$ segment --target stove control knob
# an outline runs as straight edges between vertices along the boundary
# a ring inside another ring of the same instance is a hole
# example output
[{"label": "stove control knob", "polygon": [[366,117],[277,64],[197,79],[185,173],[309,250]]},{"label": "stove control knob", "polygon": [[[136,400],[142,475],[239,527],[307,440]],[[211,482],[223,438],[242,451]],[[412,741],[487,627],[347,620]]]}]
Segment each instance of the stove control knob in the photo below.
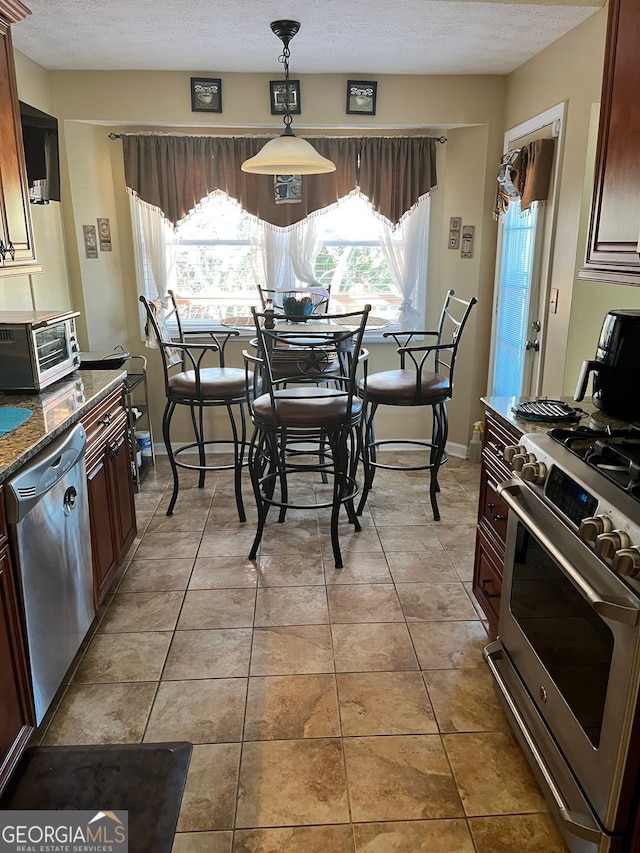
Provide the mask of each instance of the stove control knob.
[{"label": "stove control knob", "polygon": [[580,522],[579,533],[580,538],[586,541],[590,541],[595,542],[597,537],[603,533],[608,533],[614,528],[611,520],[608,516],[601,515],[593,517],[586,517]]},{"label": "stove control knob", "polygon": [[527,462],[522,467],[521,473],[523,480],[537,485],[541,485],[545,482],[547,475],[547,466],[542,462],[536,461],[534,462]]},{"label": "stove control knob", "polygon": [[522,454],[526,453],[526,448],[522,446],[518,445],[509,445],[505,447],[503,453],[503,458],[506,463],[511,464],[515,456],[515,455]]},{"label": "stove control knob", "polygon": [[612,569],[621,575],[631,577],[635,577],[640,575],[640,546],[631,546],[633,547],[622,549],[617,551],[613,559],[612,565]]},{"label": "stove control knob", "polygon": [[514,471],[521,472],[525,464],[530,463],[536,463],[536,456],[532,453],[521,453],[514,456],[511,463]]},{"label": "stove control knob", "polygon": [[595,542],[595,550],[598,555],[606,559],[613,558],[617,551],[628,549],[631,545],[631,541],[627,533],[622,530],[614,530],[607,533],[603,533],[597,536]]}]

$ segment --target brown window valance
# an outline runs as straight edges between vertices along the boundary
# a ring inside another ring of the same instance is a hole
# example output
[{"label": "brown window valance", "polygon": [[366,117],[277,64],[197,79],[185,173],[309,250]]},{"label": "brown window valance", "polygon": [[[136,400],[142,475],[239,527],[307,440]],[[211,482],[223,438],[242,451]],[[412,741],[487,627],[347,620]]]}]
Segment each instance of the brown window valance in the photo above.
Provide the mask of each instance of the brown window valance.
[{"label": "brown window valance", "polygon": [[236,199],[245,210],[260,219],[278,227],[287,227],[304,219],[310,214],[334,203],[358,188],[371,202],[376,211],[394,224],[423,196],[436,188],[435,139],[430,137],[340,137],[314,138],[312,143],[317,150],[336,164],[336,171],[328,174],[303,176],[302,203],[276,205],[272,176],[254,175],[240,171],[242,162],[255,155],[265,142],[265,138],[130,134],[122,136],[126,185],[144,201],[160,209],[174,227],[209,194],[219,189]]}]

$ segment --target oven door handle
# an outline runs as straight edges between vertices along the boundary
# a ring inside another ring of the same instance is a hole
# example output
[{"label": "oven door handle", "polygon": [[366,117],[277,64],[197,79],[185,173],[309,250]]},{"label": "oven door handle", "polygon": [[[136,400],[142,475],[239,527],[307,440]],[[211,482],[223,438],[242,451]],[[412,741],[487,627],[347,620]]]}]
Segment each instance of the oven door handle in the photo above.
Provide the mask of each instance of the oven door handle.
[{"label": "oven door handle", "polygon": [[[602,617],[617,622],[632,626],[637,625],[640,616],[640,612],[637,608],[602,597],[595,591],[564,557],[557,547],[546,535],[529,515],[524,512],[513,493],[519,491],[522,487],[521,481],[515,478],[500,484],[497,488],[497,492],[513,512],[524,521],[540,542],[561,566],[563,570],[573,581],[590,603],[596,613]],[[539,497],[533,493],[534,498],[540,502]]]},{"label": "oven door handle", "polygon": [[551,773],[546,764],[521,714],[495,661],[504,657],[504,651],[498,642],[493,642],[485,648],[483,655],[499,689],[546,783],[557,806],[560,818],[567,826],[567,830],[574,835],[597,844],[602,840],[602,831],[588,815],[572,811],[564,800]]}]

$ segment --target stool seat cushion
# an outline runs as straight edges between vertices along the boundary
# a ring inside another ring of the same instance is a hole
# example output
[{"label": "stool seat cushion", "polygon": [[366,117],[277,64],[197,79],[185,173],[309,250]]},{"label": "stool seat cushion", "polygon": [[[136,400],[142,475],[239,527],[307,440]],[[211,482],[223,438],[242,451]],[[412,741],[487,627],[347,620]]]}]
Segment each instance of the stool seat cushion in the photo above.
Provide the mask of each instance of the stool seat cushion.
[{"label": "stool seat cushion", "polygon": [[360,380],[359,387],[360,393],[366,392],[367,399],[372,403],[402,406],[427,405],[444,401],[449,398],[451,389],[448,377],[432,372],[423,371],[420,393],[418,393],[416,381],[417,375],[415,369],[407,370],[398,369],[370,374],[365,382]]},{"label": "stool seat cushion", "polygon": [[198,393],[195,370],[176,373],[168,379],[169,393],[184,398],[206,401],[219,401],[236,400],[246,397],[245,370],[238,368],[202,368],[200,372],[200,392]]},{"label": "stool seat cushion", "polygon": [[264,394],[254,400],[253,411],[255,420],[267,424],[288,427],[330,428],[358,423],[362,413],[362,402],[357,398],[353,398],[350,419],[348,415],[348,395],[335,389],[320,387],[295,387],[274,392],[277,412],[274,413],[270,394]]}]

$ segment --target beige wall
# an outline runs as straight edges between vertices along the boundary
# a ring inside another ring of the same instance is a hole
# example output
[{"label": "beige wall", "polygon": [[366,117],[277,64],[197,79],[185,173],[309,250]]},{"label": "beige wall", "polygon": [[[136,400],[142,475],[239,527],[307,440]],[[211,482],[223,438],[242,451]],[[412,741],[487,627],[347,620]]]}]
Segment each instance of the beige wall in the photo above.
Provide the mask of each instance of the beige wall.
[{"label": "beige wall", "polygon": [[582,360],[593,356],[603,317],[610,308],[640,307],[640,289],[629,286],[577,280],[577,271],[584,261],[592,185],[607,15],[606,6],[518,69],[507,80],[505,116],[507,129],[561,102],[566,102],[565,142],[560,175],[560,193],[551,274],[551,287],[559,290],[558,313],[547,315],[547,341],[542,392],[549,395],[573,394]]},{"label": "beige wall", "polygon": [[[495,189],[495,173],[505,130],[562,101],[567,101],[564,150],[551,284],[560,291],[558,314],[548,317],[548,345],[543,392],[558,393],[573,382],[581,327],[590,331],[613,290],[625,299],[631,288],[575,283],[575,274],[584,250],[582,227],[589,170],[589,134],[594,104],[599,98],[606,15],[602,10],[508,77],[378,77],[378,110],[375,118],[344,115],[345,75],[301,76],[304,114],[295,118],[294,127],[311,133],[401,133],[407,131],[447,133],[448,143],[438,147],[440,188],[433,196],[429,275],[428,322],[433,325],[445,292],[450,286],[466,298],[476,294],[480,301],[464,340],[456,380],[456,396],[450,407],[450,439],[461,447],[468,441],[471,425],[481,414],[480,396],[485,393],[491,323],[496,230],[491,214]],[[265,133],[277,131],[279,122],[269,113],[268,75],[226,74],[213,71],[175,72],[45,72],[18,54],[17,65],[20,96],[57,116],[61,124],[63,212],[68,284],[65,295],[83,314],[82,347],[97,349],[121,343],[133,352],[145,352],[140,340],[128,206],[123,180],[120,143],[108,140],[108,131],[148,129],[164,132],[202,132]],[[191,113],[189,93],[189,76],[222,76],[223,114]],[[107,215],[112,222],[113,251],[90,261],[83,256],[82,225]],[[475,227],[474,257],[468,261],[446,248],[449,216],[458,216]],[[414,411],[399,420],[393,412],[380,418],[381,433],[393,438],[428,434],[423,412]],[[146,351],[150,358],[156,432],[163,402],[156,353]],[[396,362],[393,352],[382,344],[371,345],[371,369],[382,369]],[[48,272],[54,255],[59,259],[59,231],[39,254]],[[17,284],[8,300],[22,298]]]},{"label": "beige wall", "polygon": [[[145,353],[138,329],[138,313],[128,207],[124,186],[120,143],[108,140],[108,131],[147,128],[164,132],[275,132],[279,123],[269,114],[268,75],[224,74],[222,115],[191,113],[188,73],[51,72],[51,111],[61,121],[63,202],[70,298],[82,315],[80,330],[82,348],[101,349],[121,344],[136,353]],[[456,398],[450,410],[450,439],[463,448],[481,409],[479,399],[485,390],[489,334],[488,328],[495,246],[495,225],[490,217],[494,178],[492,172],[500,152],[503,127],[504,79],[499,77],[378,77],[378,114],[372,119],[344,115],[345,76],[301,77],[305,114],[314,118],[313,133],[429,132],[432,128],[445,128],[450,141],[438,149],[440,191],[434,193],[429,270],[429,326],[435,323],[446,290],[451,286],[464,297],[478,296],[481,307],[467,332],[456,382]],[[391,438],[426,436],[430,428],[423,411],[409,411],[400,419],[392,412],[381,414],[379,431]],[[98,259],[85,259],[81,226],[105,215],[111,219],[114,252],[100,253]],[[474,257],[469,261],[446,249],[449,216],[454,214],[476,227]],[[163,398],[157,354],[145,351],[150,358],[150,378],[156,434],[159,430]],[[371,345],[371,366],[374,370],[396,365],[395,351],[388,345]],[[304,114],[295,121],[296,128],[305,128]]]},{"label": "beige wall", "polygon": [[[51,309],[65,309],[72,306],[64,235],[61,202],[52,202],[48,205],[31,205],[31,211],[37,258],[43,266],[42,272],[31,276],[20,276],[10,279],[8,289],[4,289],[2,307],[6,309],[44,310]],[[20,53],[15,52],[19,99],[44,112],[52,113],[51,96],[51,78],[47,71]]]}]

